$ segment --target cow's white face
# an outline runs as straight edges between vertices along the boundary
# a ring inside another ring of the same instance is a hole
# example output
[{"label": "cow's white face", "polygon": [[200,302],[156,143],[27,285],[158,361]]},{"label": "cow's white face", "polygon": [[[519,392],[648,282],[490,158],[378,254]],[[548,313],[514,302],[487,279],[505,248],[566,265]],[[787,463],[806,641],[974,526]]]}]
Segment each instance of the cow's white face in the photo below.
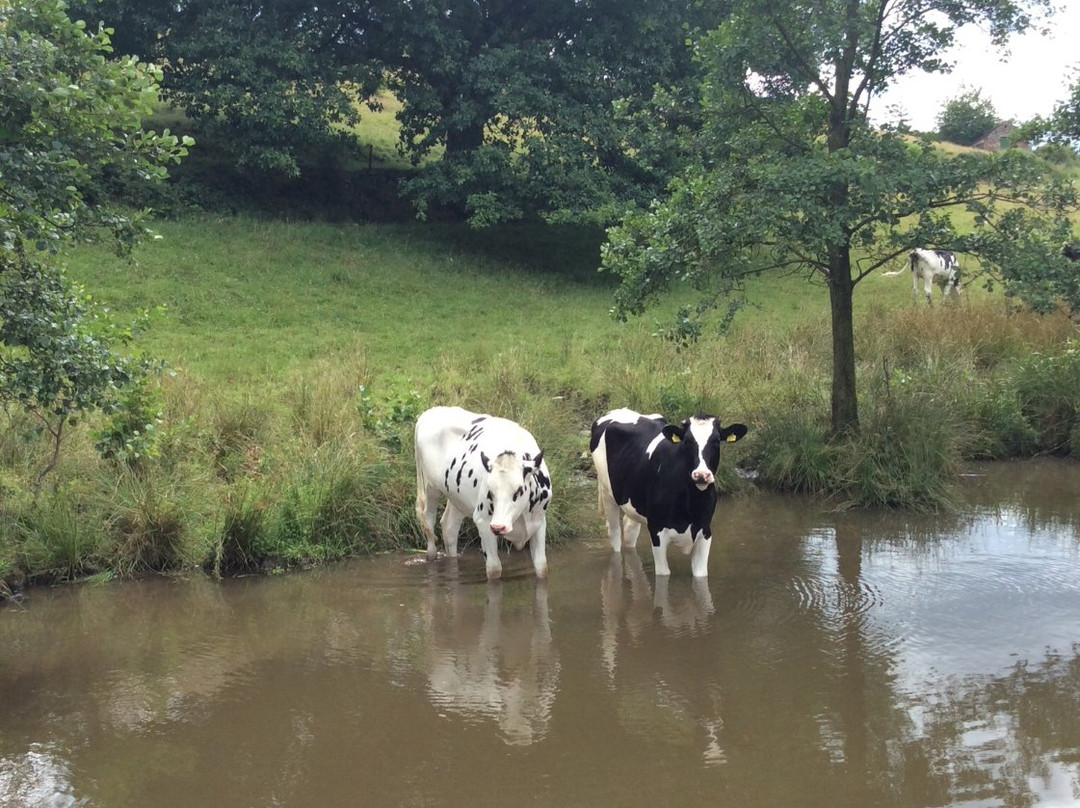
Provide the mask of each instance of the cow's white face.
[{"label": "cow's white face", "polygon": [[481,487],[479,500],[477,504],[477,515],[489,522],[490,529],[498,536],[504,536],[512,530],[514,524],[529,509],[529,496],[526,487],[526,477],[533,473],[535,467],[532,461],[526,462],[511,452],[504,452],[492,460],[483,455],[481,459],[488,474]]},{"label": "cow's white face", "polygon": [[716,472],[719,466],[721,443],[738,441],[745,435],[747,428],[741,424],[735,424],[722,428],[718,418],[711,416],[696,416],[685,421],[680,426],[668,425],[648,447],[647,452],[651,456],[659,441],[666,439],[679,445],[679,449],[684,453],[684,461],[690,468],[690,481],[699,491],[704,491],[714,484]]},{"label": "cow's white face", "polygon": [[697,489],[703,491],[715,483],[715,473],[719,465],[719,449],[720,437],[717,429],[718,423],[715,418],[702,419],[697,417],[689,419],[689,426],[684,436],[691,441],[696,453],[696,461],[691,472],[691,478]]}]

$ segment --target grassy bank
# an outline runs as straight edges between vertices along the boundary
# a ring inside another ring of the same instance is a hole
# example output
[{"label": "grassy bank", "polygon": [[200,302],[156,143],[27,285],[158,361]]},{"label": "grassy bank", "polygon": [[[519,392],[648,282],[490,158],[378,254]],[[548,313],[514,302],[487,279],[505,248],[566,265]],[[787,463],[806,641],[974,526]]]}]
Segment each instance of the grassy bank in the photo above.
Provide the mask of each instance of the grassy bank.
[{"label": "grassy bank", "polygon": [[161,238],[138,249],[133,265],[91,248],[70,257],[70,271],[117,314],[163,305],[140,345],[168,362],[173,372],[129,401],[132,423],[91,419],[74,429],[40,499],[32,499],[29,482],[45,462],[38,426],[12,409],[0,434],[0,578],[12,583],[202,567],[223,573],[321,562],[357,554],[422,545],[413,513],[412,418],[431,403],[451,403],[516,418],[534,431],[550,460],[556,488],[551,534],[557,540],[600,531],[585,451],[587,426],[605,408],[625,405],[678,417],[705,410],[751,425],[751,433],[725,457],[723,484],[728,491],[753,490],[733,469],[754,470],[760,485],[827,496],[835,504],[937,508],[949,504],[949,483],[964,458],[1005,458],[1045,452],[1080,455],[1080,353],[1068,319],[1006,312],[1003,300],[974,290],[962,308],[911,309],[909,279],[870,278],[857,289],[856,330],[864,436],[852,443],[827,442],[830,379],[827,292],[796,278],[763,278],[749,289],[754,306],[741,314],[733,332],[680,351],[650,336],[663,312],[622,325],[607,317],[614,281],[597,273],[599,234],[585,231],[518,226],[478,234],[452,225],[324,225],[207,217],[160,224]]}]

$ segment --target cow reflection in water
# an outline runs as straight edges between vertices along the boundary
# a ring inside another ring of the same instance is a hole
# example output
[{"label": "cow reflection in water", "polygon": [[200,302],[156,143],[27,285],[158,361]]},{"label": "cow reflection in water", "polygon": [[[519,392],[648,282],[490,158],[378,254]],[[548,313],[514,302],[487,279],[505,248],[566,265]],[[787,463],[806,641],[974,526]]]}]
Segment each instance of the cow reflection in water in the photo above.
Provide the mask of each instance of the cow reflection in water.
[{"label": "cow reflection in water", "polygon": [[601,584],[602,617],[601,654],[611,687],[626,709],[619,709],[630,731],[647,736],[651,742],[693,743],[700,746],[703,763],[709,767],[727,762],[721,743],[723,723],[719,687],[710,681],[711,670],[703,669],[702,649],[716,645],[701,641],[711,624],[715,610],[707,578],[671,580],[671,576],[657,575],[652,587],[637,553],[612,554]]},{"label": "cow reflection in water", "polygon": [[[534,596],[525,600],[525,589],[496,580],[487,582],[486,589],[451,581],[449,587],[431,591],[431,626],[427,670],[429,695],[436,706],[474,717],[494,719],[508,745],[527,745],[542,739],[547,732],[556,695],[560,667],[552,645],[546,583],[542,579],[529,587]],[[486,592],[486,602],[480,606],[477,595]]]}]

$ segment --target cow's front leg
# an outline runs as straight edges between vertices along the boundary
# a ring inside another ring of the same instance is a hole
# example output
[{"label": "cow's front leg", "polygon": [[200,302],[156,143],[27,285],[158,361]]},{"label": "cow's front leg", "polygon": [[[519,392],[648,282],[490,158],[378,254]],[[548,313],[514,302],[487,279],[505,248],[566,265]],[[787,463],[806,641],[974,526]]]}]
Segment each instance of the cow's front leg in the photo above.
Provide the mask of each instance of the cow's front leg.
[{"label": "cow's front leg", "polygon": [[694,538],[691,554],[691,571],[693,576],[697,578],[702,578],[708,576],[708,561],[712,540],[711,536],[703,533]]},{"label": "cow's front leg", "polygon": [[652,542],[652,549],[654,561],[655,574],[658,576],[666,576],[670,575],[670,571],[667,558],[667,550],[669,542],[668,530],[664,529],[657,530],[650,526],[650,534]]},{"label": "cow's front leg", "polygon": [[458,538],[460,527],[465,515],[448,500],[440,521],[443,541],[445,546],[447,555],[451,557],[456,557],[458,553]]},{"label": "cow's front leg", "polygon": [[546,578],[548,569],[546,558],[546,520],[540,522],[530,540],[530,551],[535,573],[538,578]]},{"label": "cow's front leg", "polygon": [[498,551],[498,537],[493,533],[488,524],[477,524],[481,540],[481,548],[485,556],[486,573],[488,580],[492,580],[501,578],[502,567]]}]

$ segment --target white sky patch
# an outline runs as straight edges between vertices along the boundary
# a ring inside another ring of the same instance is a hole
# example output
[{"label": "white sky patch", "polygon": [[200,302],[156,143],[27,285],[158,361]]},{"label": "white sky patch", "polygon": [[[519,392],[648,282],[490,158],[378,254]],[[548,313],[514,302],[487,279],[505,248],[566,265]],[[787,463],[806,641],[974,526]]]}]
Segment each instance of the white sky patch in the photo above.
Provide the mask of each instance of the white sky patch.
[{"label": "white sky patch", "polygon": [[890,90],[872,101],[871,119],[879,123],[897,119],[888,109],[895,105],[903,110],[902,117],[916,131],[934,131],[936,120],[945,103],[969,89],[977,89],[991,101],[999,118],[1023,121],[1038,115],[1048,115],[1056,104],[1066,98],[1068,87],[1077,76],[1076,68],[1080,68],[1080,0],[1063,0],[1062,7],[1048,23],[1049,33],[1046,37],[1035,31],[1009,39],[1007,54],[994,48],[987,33],[975,26],[968,26],[958,31],[955,45],[947,54],[947,60],[956,65],[950,74],[930,74],[915,72],[900,78]]}]

